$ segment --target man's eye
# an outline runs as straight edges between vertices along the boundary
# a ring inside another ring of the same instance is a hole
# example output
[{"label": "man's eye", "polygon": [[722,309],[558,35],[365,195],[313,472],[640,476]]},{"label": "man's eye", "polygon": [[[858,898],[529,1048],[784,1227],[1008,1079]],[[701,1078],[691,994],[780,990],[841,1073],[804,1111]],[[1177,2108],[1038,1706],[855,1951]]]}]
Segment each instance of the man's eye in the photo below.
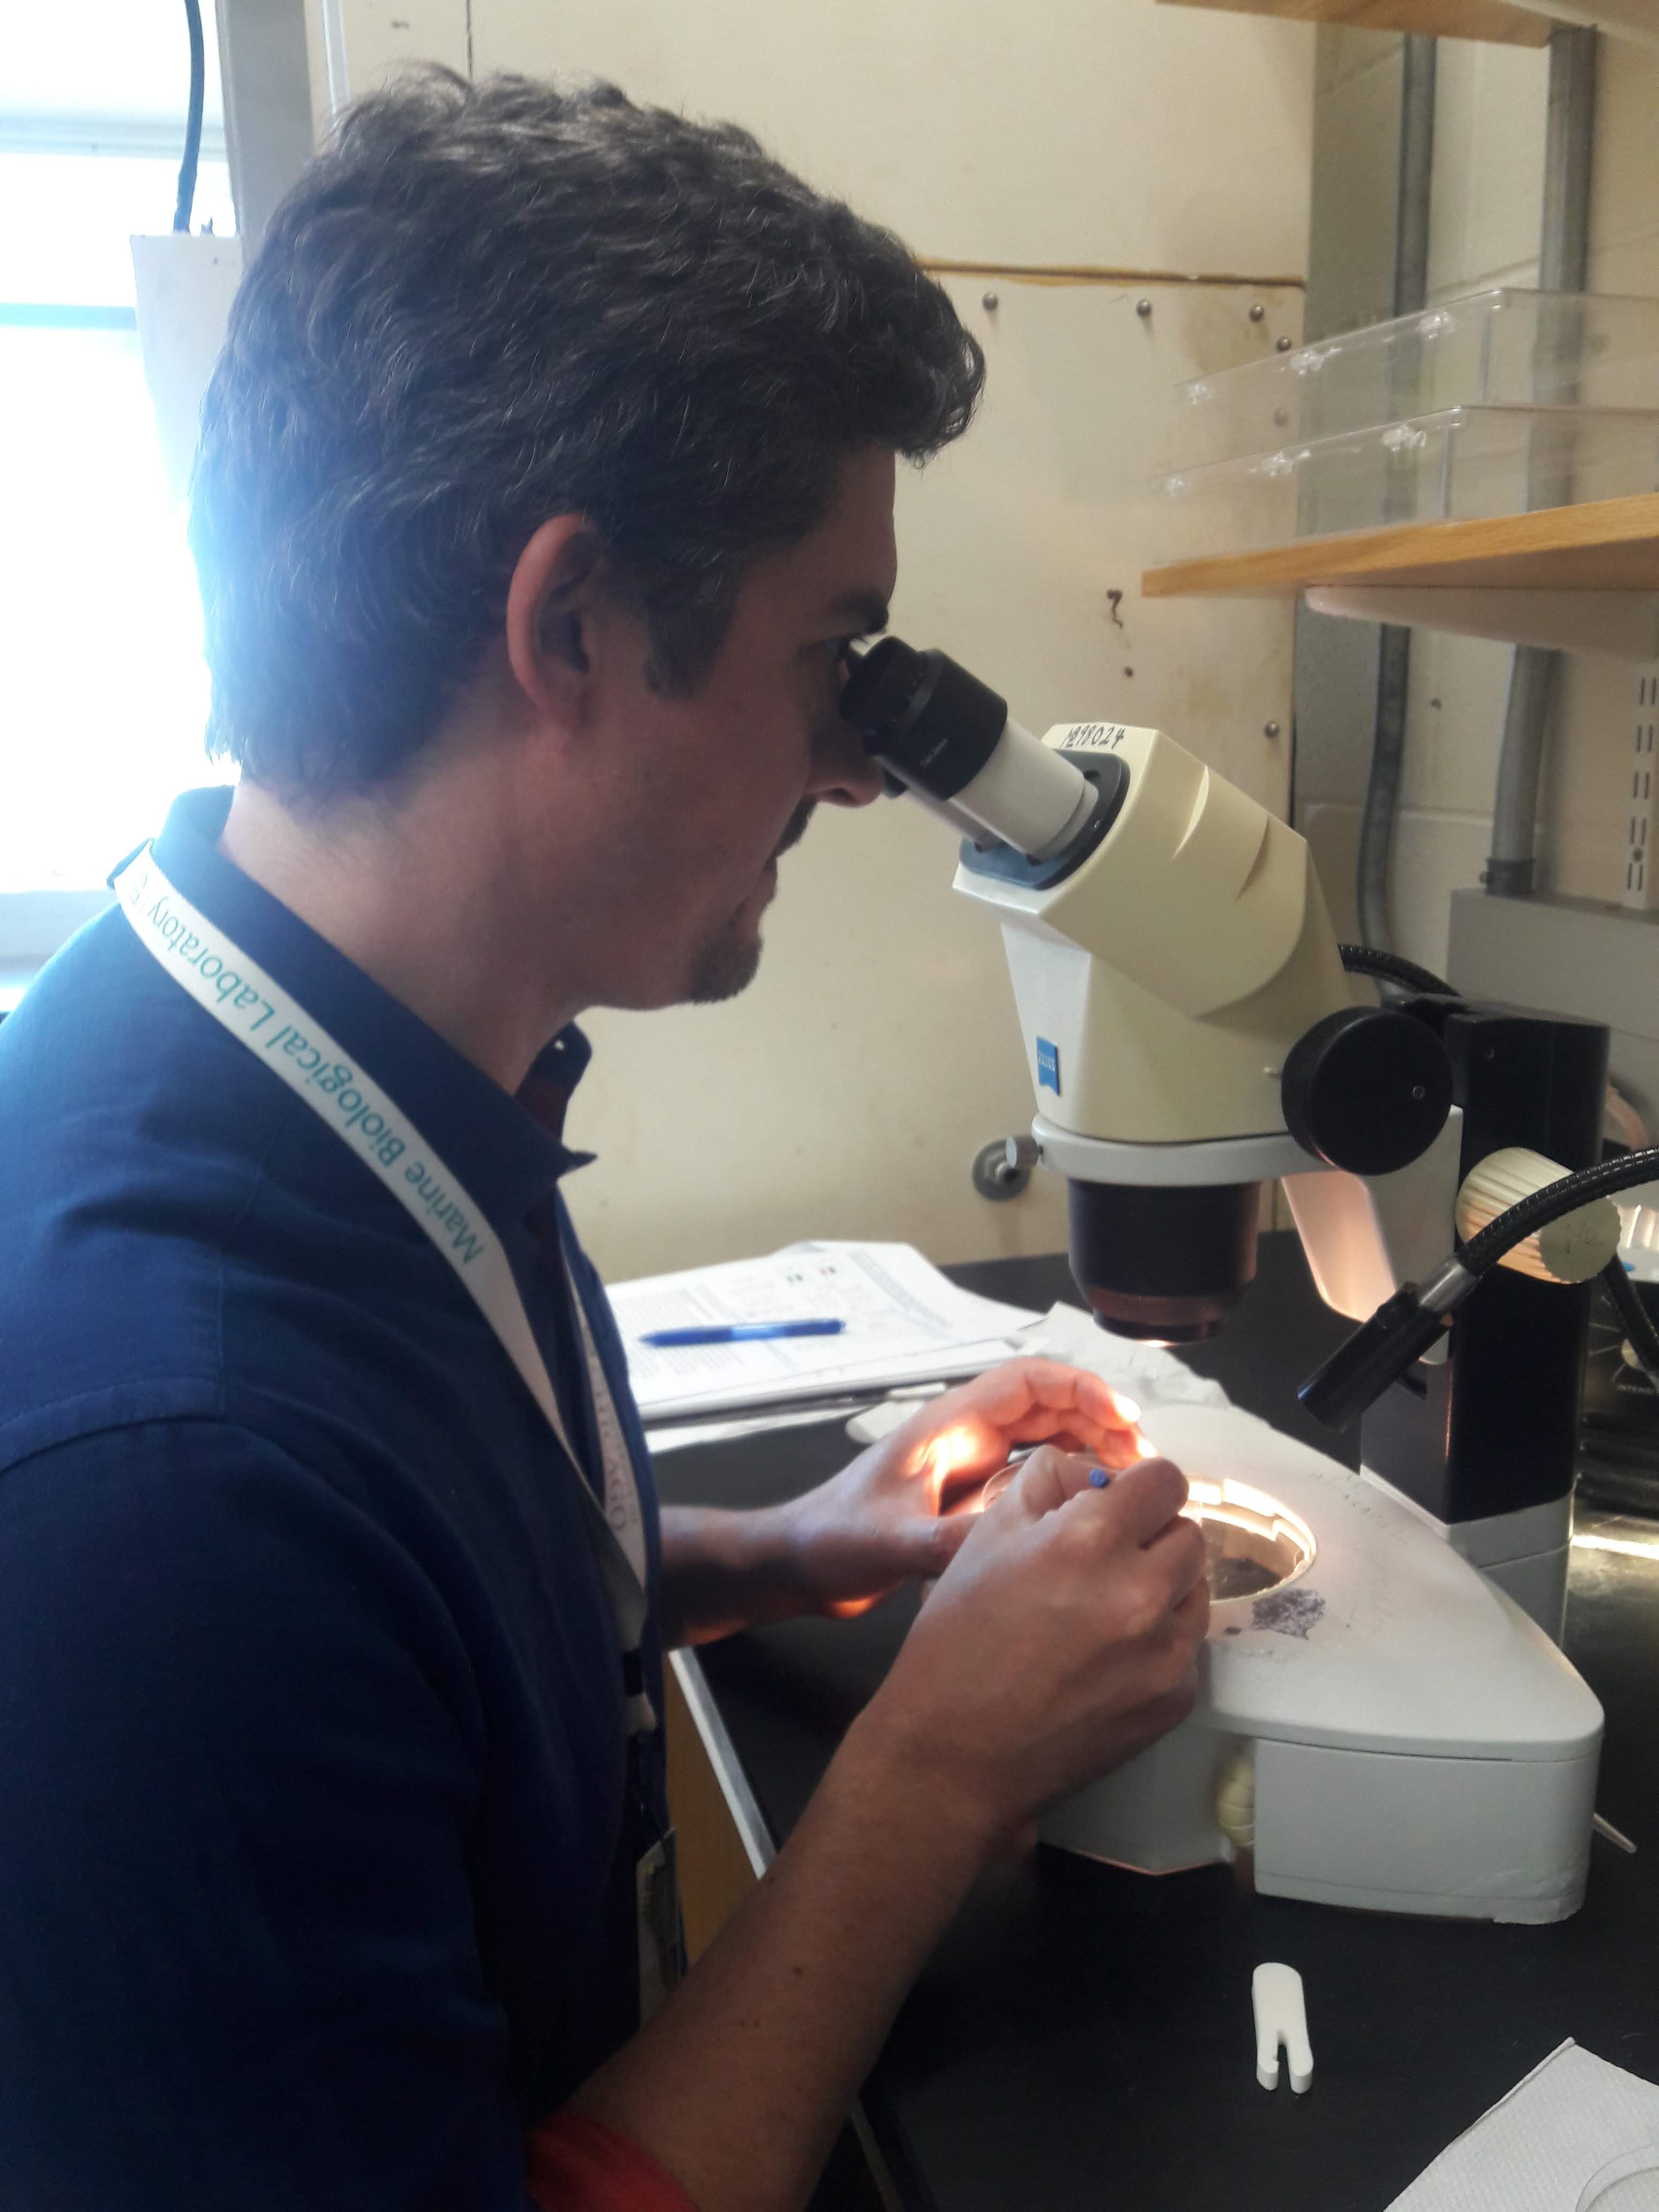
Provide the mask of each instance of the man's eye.
[{"label": "man's eye", "polygon": [[870,634],[866,631],[841,635],[824,641],[816,650],[822,652],[826,671],[838,691],[845,684],[856,664],[860,647],[867,644]]}]

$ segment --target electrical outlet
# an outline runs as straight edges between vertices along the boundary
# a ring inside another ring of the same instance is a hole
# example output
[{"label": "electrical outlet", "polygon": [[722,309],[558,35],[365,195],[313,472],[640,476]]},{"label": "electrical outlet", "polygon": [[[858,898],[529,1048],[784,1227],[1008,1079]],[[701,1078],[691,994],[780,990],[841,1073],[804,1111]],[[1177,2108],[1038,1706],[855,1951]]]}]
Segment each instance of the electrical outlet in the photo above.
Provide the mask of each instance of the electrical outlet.
[{"label": "electrical outlet", "polygon": [[1625,908],[1645,913],[1659,909],[1659,858],[1652,848],[1656,727],[1659,726],[1659,664],[1652,664],[1638,671],[1638,693],[1628,804],[1628,823],[1626,872],[1620,902]]}]

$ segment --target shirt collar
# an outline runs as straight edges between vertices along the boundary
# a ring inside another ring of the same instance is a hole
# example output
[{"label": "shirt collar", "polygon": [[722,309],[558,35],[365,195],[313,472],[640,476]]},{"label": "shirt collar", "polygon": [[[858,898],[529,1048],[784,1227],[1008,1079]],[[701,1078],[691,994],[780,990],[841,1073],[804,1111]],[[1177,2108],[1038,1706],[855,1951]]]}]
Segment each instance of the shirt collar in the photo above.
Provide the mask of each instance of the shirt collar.
[{"label": "shirt collar", "polygon": [[153,849],[160,866],[183,895],[274,977],[400,1106],[497,1229],[516,1224],[554,1191],[561,1176],[593,1157],[568,1150],[562,1141],[564,1110],[591,1058],[591,1046],[574,1024],[560,1033],[540,1054],[515,1098],[217,850],[233,795],[227,787],[187,792],[175,801]]}]

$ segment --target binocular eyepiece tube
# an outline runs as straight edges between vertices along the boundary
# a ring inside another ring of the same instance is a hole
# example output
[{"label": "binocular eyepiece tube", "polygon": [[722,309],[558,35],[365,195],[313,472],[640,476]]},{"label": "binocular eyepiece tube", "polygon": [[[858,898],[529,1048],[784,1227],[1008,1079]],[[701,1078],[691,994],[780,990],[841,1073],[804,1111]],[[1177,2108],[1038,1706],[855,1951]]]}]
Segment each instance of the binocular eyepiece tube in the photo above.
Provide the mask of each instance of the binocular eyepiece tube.
[{"label": "binocular eyepiece tube", "polygon": [[841,716],[860,732],[868,752],[914,793],[983,835],[1038,861],[1063,850],[1088,822],[1096,801],[1093,788],[1075,766],[1010,719],[1006,701],[939,651],[917,652],[896,638],[885,636],[855,659],[840,702]]}]

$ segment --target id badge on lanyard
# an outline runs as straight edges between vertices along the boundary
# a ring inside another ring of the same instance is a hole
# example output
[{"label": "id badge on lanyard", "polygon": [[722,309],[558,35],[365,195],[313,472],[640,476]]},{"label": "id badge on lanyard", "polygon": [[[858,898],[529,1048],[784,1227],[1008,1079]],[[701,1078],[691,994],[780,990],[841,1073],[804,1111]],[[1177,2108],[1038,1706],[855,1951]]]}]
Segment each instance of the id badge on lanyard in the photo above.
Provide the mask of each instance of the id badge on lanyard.
[{"label": "id badge on lanyard", "polygon": [[686,1957],[678,1874],[676,1832],[671,1827],[641,1855],[635,1869],[635,1899],[639,1984],[639,2018],[641,2027],[649,2021],[686,1972]]},{"label": "id badge on lanyard", "polygon": [[579,1290],[566,1267],[567,1281],[591,1386],[604,1469],[604,1503],[583,1476],[506,1253],[483,1212],[404,1114],[281,986],[177,891],[146,845],[114,880],[113,888],[139,939],[191,997],[258,1058],[332,1128],[413,1218],[459,1278],[540,1408],[570,1467],[612,1614],[621,1659],[629,1737],[647,1735],[657,1726],[644,1675],[641,1646],[647,1610],[645,1527],[632,1461]]}]

